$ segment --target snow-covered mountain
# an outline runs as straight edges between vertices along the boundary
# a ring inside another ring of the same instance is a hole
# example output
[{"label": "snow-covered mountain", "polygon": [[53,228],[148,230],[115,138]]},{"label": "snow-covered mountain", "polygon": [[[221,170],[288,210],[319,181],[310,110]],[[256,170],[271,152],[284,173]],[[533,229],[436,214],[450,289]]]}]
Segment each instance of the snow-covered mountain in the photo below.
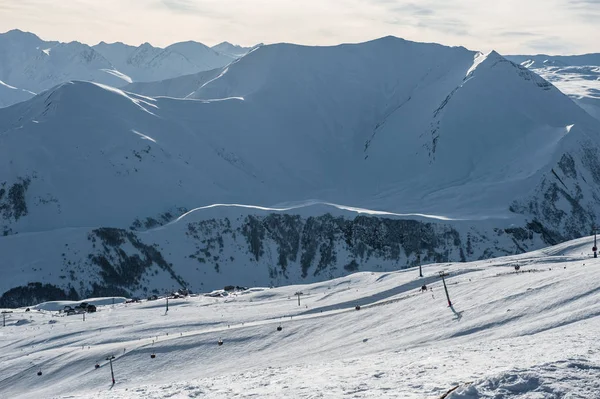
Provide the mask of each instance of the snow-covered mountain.
[{"label": "snow-covered mountain", "polygon": [[11,105],[22,101],[62,83],[74,80],[91,81],[116,87],[120,87],[134,81],[146,81],[161,80],[190,74],[225,66],[237,57],[223,55],[200,43],[194,42],[176,43],[164,49],[154,47],[147,43],[137,47],[129,46],[122,43],[107,44],[103,42],[93,47],[77,42],[65,43],[44,41],[32,33],[14,30],[0,34],[0,92],[0,107]]},{"label": "snow-covered mountain", "polygon": [[88,80],[110,85],[121,86],[130,82],[115,71],[111,63],[87,45],[76,42],[67,43],[49,42],[42,40],[34,34],[17,30],[13,30],[0,35],[0,79],[4,87],[0,89],[0,105],[5,106],[21,101],[43,91],[69,80]]},{"label": "snow-covered mountain", "polygon": [[[210,48],[221,54],[227,55],[234,59],[240,58],[246,54],[251,50],[257,46],[248,47],[244,47],[237,45],[232,44],[226,41],[216,45]],[[262,43],[258,45],[259,47]]]},{"label": "snow-covered mountain", "polygon": [[[238,54],[222,54],[203,44],[193,41],[174,43],[164,49],[167,51],[176,52],[184,56],[193,63],[196,67],[195,71],[206,71],[225,66],[234,60],[246,54],[243,51]],[[180,73],[176,76],[184,75]]]},{"label": "snow-covered mountain", "polygon": [[[599,216],[600,188],[600,124],[544,79],[492,52],[487,54],[388,37],[362,44],[327,47],[311,47],[283,44],[262,46],[219,71],[164,82],[135,85],[138,95],[98,84],[78,82],[64,84],[23,103],[0,110],[0,190],[1,228],[5,235],[0,241],[10,278],[1,280],[0,291],[39,280],[80,294],[118,293],[136,294],[172,286],[209,287],[235,279],[243,286],[319,280],[340,276],[354,270],[391,270],[415,263],[420,248],[425,262],[477,259],[534,249],[587,234]],[[190,209],[217,203],[274,205],[278,208],[208,207],[175,219]],[[313,199],[388,212],[383,214],[307,201]],[[163,89],[181,93],[185,100],[144,95],[149,90],[155,96]]]},{"label": "snow-covered mountain", "polygon": [[173,44],[163,49],[144,43],[138,47],[130,46],[120,43],[109,44],[102,42],[92,47],[110,61],[121,71],[131,77],[132,81],[155,81],[167,79],[213,69],[224,66],[231,62],[234,58],[227,55],[223,55],[198,42],[189,41]]},{"label": "snow-covered mountain", "polygon": [[24,101],[33,97],[36,93],[26,90],[17,88],[13,86],[7,84],[0,80],[0,108],[8,106],[18,102]]},{"label": "snow-covered mountain", "polygon": [[528,67],[537,68],[541,68],[545,66],[577,66],[600,65],[600,53],[590,53],[592,54],[574,55],[547,55],[543,54],[533,55],[508,55],[506,58],[516,63],[522,64],[525,63]]},{"label": "snow-covered mountain", "polygon": [[506,57],[512,61],[531,69],[555,85],[562,91],[569,96],[581,107],[597,119],[600,120],[600,54],[584,54],[586,55],[566,56],[557,56],[539,55],[529,56],[525,55],[509,56]]},{"label": "snow-covered mountain", "polygon": [[[27,304],[32,310],[14,309],[6,315],[6,327],[0,327],[0,397],[15,399],[64,398],[133,399],[142,398],[336,398],[469,399],[598,398],[600,359],[598,340],[600,305],[600,261],[590,258],[591,236],[542,250],[510,257],[459,264],[448,263],[423,266],[423,279],[415,269],[386,273],[364,272],[314,284],[230,291],[219,290],[208,296],[203,295],[125,303],[123,298],[92,298],[85,301],[97,305],[97,312],[69,316],[56,310],[81,303],[66,301],[36,304],[34,296]],[[448,307],[440,272],[444,272],[452,307]],[[295,293],[301,292],[299,307]]]}]

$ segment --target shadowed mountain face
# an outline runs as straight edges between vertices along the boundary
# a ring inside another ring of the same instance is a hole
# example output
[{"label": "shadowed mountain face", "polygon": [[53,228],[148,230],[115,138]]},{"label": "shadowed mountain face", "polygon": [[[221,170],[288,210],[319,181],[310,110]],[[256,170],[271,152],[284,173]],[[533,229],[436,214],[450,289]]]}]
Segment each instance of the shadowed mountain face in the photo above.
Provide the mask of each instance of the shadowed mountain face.
[{"label": "shadowed mountain face", "polygon": [[[196,289],[217,287],[233,279],[241,285],[313,281],[365,269],[392,270],[416,263],[416,252],[422,249],[424,261],[461,261],[519,252],[587,234],[599,214],[600,124],[546,80],[494,52],[486,54],[386,37],[372,42],[332,47],[307,47],[283,44],[257,47],[248,54],[220,70],[154,83],[130,85],[123,91],[98,84],[78,82],[64,84],[17,105],[0,110],[0,224],[11,277],[0,285],[0,292],[35,281],[54,284],[69,294],[72,287],[81,295],[109,291],[136,294],[183,285]],[[196,207],[222,203],[274,206],[262,209],[211,207],[177,217]],[[335,206],[331,203],[383,211],[387,213]]]}]

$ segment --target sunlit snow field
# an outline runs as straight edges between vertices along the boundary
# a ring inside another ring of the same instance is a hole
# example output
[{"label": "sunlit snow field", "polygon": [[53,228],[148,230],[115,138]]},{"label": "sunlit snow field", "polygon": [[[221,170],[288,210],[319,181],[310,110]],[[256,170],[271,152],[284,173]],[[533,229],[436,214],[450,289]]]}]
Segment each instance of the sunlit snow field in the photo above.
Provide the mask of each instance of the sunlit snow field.
[{"label": "sunlit snow field", "polygon": [[[600,329],[600,261],[591,257],[592,238],[585,238],[533,253],[472,263],[428,265],[423,268],[424,278],[418,278],[418,269],[387,273],[358,273],[347,277],[311,285],[253,289],[223,297],[196,296],[170,300],[167,313],[165,299],[127,304],[102,299],[95,314],[67,316],[43,309],[56,309],[58,304],[43,304],[26,313],[24,308],[7,315],[7,326],[0,330],[0,398],[278,398],[438,398],[458,386],[447,398],[600,398],[600,343],[597,336]],[[449,308],[438,272],[448,271],[447,284],[454,308]],[[114,355],[115,386],[111,382],[107,355]],[[300,306],[294,293],[301,291]],[[431,290],[419,292],[423,283]]]}]

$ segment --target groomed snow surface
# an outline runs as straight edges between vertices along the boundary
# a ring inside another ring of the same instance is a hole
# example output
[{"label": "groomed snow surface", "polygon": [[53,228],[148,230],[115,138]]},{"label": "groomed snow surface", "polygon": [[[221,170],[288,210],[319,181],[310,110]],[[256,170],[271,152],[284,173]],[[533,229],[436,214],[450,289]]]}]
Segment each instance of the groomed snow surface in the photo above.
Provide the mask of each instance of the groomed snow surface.
[{"label": "groomed snow surface", "polygon": [[[347,277],[311,285],[253,289],[220,297],[195,296],[169,300],[169,312],[165,312],[165,299],[113,305],[106,299],[98,299],[98,312],[86,315],[65,316],[46,310],[16,310],[7,317],[7,326],[0,329],[0,398],[416,398],[439,398],[456,387],[446,398],[536,398],[600,398],[600,344],[597,337],[600,330],[600,261],[591,257],[592,238],[587,238],[532,253],[471,263],[428,265],[423,268],[425,278],[418,278],[418,270],[412,269],[389,273],[359,273]],[[447,284],[454,307],[449,309],[438,272],[448,271]],[[108,362],[103,359],[113,354],[116,384],[112,385]],[[294,293],[302,291],[300,307]],[[425,283],[430,290],[423,293],[418,290]],[[38,309],[56,308],[42,303]]]}]

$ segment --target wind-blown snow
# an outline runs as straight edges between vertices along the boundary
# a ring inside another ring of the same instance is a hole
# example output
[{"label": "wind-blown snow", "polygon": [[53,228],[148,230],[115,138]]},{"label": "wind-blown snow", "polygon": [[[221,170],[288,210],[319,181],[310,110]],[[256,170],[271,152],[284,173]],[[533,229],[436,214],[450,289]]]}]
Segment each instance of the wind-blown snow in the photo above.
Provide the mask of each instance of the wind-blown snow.
[{"label": "wind-blown snow", "polygon": [[[600,352],[596,344],[600,310],[600,281],[589,277],[600,273],[600,261],[589,257],[593,238],[589,237],[532,253],[471,263],[430,265],[423,267],[424,277],[420,279],[415,269],[391,273],[359,273],[342,278],[310,285],[255,289],[217,297],[198,296],[169,300],[169,311],[165,312],[165,299],[110,306],[109,298],[83,321],[81,315],[65,316],[55,312],[17,309],[7,317],[7,326],[0,330],[0,396],[18,399],[47,397],[112,399],[185,397],[240,398],[320,397],[397,398],[409,399],[438,398],[450,391],[448,399],[471,398],[596,398],[600,388],[596,372],[600,369]],[[447,284],[453,307],[448,308],[439,272],[448,271]],[[107,356],[114,355],[115,386],[111,382]],[[294,293],[302,291],[300,307]],[[424,283],[429,291],[419,292]]]},{"label": "wind-blown snow", "polygon": [[132,83],[133,81],[130,77],[116,70],[112,69],[105,69],[103,71],[118,77],[122,79],[126,82],[128,83]]},{"label": "wind-blown snow", "polygon": [[[419,217],[446,221],[455,220],[444,216],[419,214],[415,213],[405,214],[373,210],[330,203],[317,201],[305,201],[307,202],[298,203],[291,206],[279,207],[268,207],[252,205],[234,204],[213,204],[193,209],[185,213],[172,222],[166,225],[167,226],[181,221],[193,213],[209,209],[222,207],[225,208],[231,207],[233,208],[252,209],[263,211],[278,212],[299,211],[303,208],[324,206],[325,207],[331,207],[360,214],[383,216],[412,217]],[[308,209],[307,213],[318,213]]]},{"label": "wind-blown snow", "polygon": [[152,141],[153,143],[157,143],[155,139],[152,138],[134,130],[132,130],[133,133],[139,136],[143,139]]},{"label": "wind-blown snow", "polygon": [[27,90],[17,88],[4,82],[0,79],[0,107],[4,107],[12,104],[32,98],[36,94],[32,92]]}]

